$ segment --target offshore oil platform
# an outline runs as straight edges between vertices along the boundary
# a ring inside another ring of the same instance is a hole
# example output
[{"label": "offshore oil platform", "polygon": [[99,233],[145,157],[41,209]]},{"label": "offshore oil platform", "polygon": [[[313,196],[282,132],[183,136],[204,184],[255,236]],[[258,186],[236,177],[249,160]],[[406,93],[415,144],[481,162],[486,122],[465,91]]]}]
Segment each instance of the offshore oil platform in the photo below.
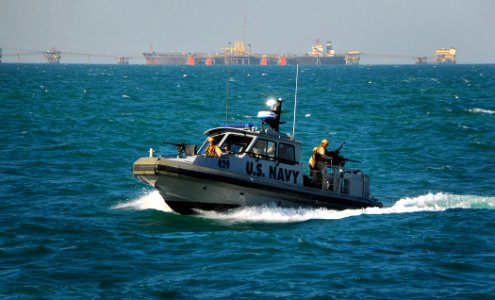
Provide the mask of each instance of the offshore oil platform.
[{"label": "offshore oil platform", "polygon": [[45,51],[44,55],[46,59],[48,64],[59,64],[61,59],[62,55],[61,51],[59,51],[55,48],[52,48]]},{"label": "offshore oil platform", "polygon": [[433,63],[438,64],[456,64],[456,48],[451,47],[453,48],[440,48],[436,49],[433,59]]}]

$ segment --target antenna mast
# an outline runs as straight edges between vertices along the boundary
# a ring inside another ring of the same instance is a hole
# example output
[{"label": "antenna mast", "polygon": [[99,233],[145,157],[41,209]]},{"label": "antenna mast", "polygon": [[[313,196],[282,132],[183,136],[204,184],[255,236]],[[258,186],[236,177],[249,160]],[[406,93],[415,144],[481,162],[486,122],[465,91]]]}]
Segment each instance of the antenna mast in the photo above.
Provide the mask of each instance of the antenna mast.
[{"label": "antenna mast", "polygon": [[296,116],[297,101],[298,85],[298,78],[299,66],[300,65],[296,64],[296,83],[295,87],[294,104],[294,111],[293,122],[293,126],[292,137],[295,138],[295,134]]},{"label": "antenna mast", "polygon": [[[226,100],[226,105],[225,122],[225,126],[228,126],[228,105],[229,99],[230,81],[230,59],[231,53],[229,53],[228,56],[229,56],[227,60],[228,72],[227,81]],[[229,50],[230,48],[231,43],[229,41]]]}]

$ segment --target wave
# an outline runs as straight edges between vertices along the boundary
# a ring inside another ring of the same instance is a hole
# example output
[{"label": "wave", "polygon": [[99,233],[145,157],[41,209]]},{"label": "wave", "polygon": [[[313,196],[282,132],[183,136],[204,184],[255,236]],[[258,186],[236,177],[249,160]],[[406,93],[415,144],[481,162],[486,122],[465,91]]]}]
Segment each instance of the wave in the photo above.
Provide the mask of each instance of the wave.
[{"label": "wave", "polygon": [[468,111],[474,113],[483,113],[488,114],[492,115],[490,114],[495,114],[495,111],[486,109],[478,108],[471,108],[473,109],[469,109]]},{"label": "wave", "polygon": [[[244,207],[227,212],[201,211],[199,217],[237,223],[287,223],[302,222],[314,219],[335,220],[362,215],[370,215],[411,213],[428,211],[429,212],[439,212],[451,209],[495,209],[495,197],[488,197],[472,195],[458,195],[446,193],[428,193],[428,194],[415,197],[407,197],[399,199],[393,206],[381,208],[352,209],[339,211],[322,208],[301,208],[295,209],[265,206],[257,207]],[[140,210],[153,209],[168,212],[173,212],[170,207],[166,205],[158,191],[152,191],[134,200],[114,206],[114,208],[121,209],[131,209]]]}]

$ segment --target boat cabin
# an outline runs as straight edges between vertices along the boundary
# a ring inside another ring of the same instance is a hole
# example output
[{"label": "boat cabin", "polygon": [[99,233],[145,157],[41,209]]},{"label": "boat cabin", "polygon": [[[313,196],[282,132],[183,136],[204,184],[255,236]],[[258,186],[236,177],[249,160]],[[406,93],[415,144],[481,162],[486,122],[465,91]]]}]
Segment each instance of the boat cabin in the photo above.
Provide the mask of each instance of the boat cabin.
[{"label": "boat cabin", "polygon": [[[208,130],[205,133],[208,137],[198,151],[197,158],[194,163],[203,166],[213,167],[209,161],[218,161],[217,167],[221,169],[245,176],[257,177],[271,181],[277,181],[294,185],[301,185],[303,184],[302,155],[301,143],[286,135],[271,130],[257,131],[252,127],[241,128],[223,127]],[[208,139],[210,136],[214,139],[215,144],[219,146],[223,153],[221,157],[213,160],[205,154],[208,144]]]}]

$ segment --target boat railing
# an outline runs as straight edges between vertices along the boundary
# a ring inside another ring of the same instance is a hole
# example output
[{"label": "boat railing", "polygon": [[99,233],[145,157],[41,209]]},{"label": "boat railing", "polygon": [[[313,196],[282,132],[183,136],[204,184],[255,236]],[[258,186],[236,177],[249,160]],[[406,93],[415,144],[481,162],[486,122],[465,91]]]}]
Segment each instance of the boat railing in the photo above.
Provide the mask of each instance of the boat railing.
[{"label": "boat railing", "polygon": [[369,177],[364,173],[356,169],[345,169],[341,166],[327,166],[327,168],[321,171],[311,171],[312,178],[308,186],[328,192],[340,194],[344,194],[361,198],[367,199],[370,197],[369,184]]},{"label": "boat railing", "polygon": [[311,184],[312,186],[325,191],[340,193],[346,193],[346,188],[344,178],[344,171],[343,167],[339,166],[328,166],[324,169],[320,170],[310,170],[311,180]]}]

